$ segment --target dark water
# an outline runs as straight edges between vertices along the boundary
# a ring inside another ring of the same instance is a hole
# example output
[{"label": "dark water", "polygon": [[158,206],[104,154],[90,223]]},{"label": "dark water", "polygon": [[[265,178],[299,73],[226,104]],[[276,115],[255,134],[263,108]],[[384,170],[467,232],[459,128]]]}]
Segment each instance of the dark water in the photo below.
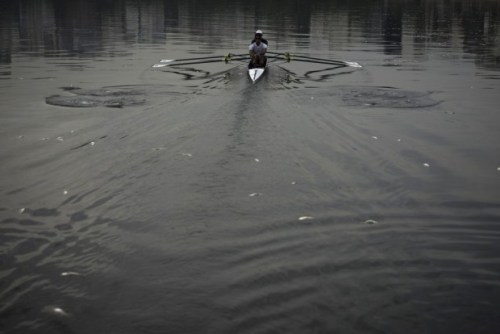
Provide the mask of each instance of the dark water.
[{"label": "dark water", "polygon": [[[1,1],[0,8],[0,333],[495,333],[499,331],[500,275],[500,116],[498,110],[500,80],[500,2],[478,0],[430,1],[34,1]],[[151,67],[165,59],[244,53],[255,29],[262,29],[273,51],[354,62],[364,66],[336,68],[309,62],[272,62],[264,78],[255,85],[246,78],[245,62],[213,63],[184,67]]]}]

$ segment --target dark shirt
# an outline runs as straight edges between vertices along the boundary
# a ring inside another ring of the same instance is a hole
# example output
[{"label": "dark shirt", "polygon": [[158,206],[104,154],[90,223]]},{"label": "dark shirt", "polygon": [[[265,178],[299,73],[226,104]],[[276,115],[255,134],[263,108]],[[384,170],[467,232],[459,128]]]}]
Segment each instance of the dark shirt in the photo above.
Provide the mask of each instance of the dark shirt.
[{"label": "dark shirt", "polygon": [[[269,46],[268,41],[265,39],[261,38],[261,42]],[[253,39],[250,44],[252,44],[256,42],[256,41],[257,40]]]}]

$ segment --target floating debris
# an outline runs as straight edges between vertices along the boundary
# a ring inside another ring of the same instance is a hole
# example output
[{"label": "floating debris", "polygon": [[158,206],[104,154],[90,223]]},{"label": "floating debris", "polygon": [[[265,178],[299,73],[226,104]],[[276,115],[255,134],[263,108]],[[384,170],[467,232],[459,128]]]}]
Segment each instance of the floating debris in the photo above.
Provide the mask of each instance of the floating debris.
[{"label": "floating debris", "polygon": [[423,166],[428,167],[430,167],[430,164],[428,163],[423,163]]},{"label": "floating debris", "polygon": [[26,208],[22,208],[21,209],[20,208],[18,212],[20,213],[18,214],[23,214],[26,210]]},{"label": "floating debris", "polygon": [[48,306],[43,307],[42,312],[54,315],[66,317],[70,315],[60,307],[48,305]]},{"label": "floating debris", "polygon": [[292,185],[296,185],[296,181],[292,181],[291,183]]},{"label": "floating debris", "polygon": [[51,139],[47,137],[46,137],[44,137],[39,140],[43,141],[47,141]]},{"label": "floating debris", "polygon": [[398,142],[401,142],[401,139],[397,139]]},{"label": "floating debris", "polygon": [[65,189],[63,192],[63,195],[67,195],[68,193],[67,189],[66,191]]},{"label": "floating debris", "polygon": [[254,160],[255,162],[259,162],[261,161],[257,158],[255,158]]},{"label": "floating debris", "polygon": [[260,193],[252,193],[248,196],[251,197],[257,197],[263,195]]},{"label": "floating debris", "polygon": [[65,272],[61,273],[61,276],[81,276],[81,274],[77,272]]},{"label": "floating debris", "polygon": [[302,216],[298,218],[300,221],[309,220],[314,219],[313,217],[309,216]]},{"label": "floating debris", "polygon": [[379,137],[375,136],[370,137],[375,140],[378,140],[378,138]]},{"label": "floating debris", "polygon": [[62,308],[58,307],[54,307],[52,311],[56,314],[62,316],[68,316],[68,315]]},{"label": "floating debris", "polygon": [[90,143],[91,146],[95,146],[95,142],[93,141],[91,142]]},{"label": "floating debris", "polygon": [[378,222],[374,220],[370,219],[369,219],[365,221],[364,220],[364,224],[371,225],[378,224]]},{"label": "floating debris", "polygon": [[500,167],[499,168],[498,166],[497,171],[500,171]]},{"label": "floating debris", "polygon": [[60,136],[56,138],[58,139],[57,140],[62,142],[63,140],[64,142],[64,138]]}]

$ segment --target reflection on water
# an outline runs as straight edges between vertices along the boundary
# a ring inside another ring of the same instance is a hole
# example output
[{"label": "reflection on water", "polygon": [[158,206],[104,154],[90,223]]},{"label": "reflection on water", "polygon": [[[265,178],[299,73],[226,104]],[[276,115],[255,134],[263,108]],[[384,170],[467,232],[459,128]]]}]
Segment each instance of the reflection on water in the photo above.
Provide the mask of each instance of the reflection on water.
[{"label": "reflection on water", "polygon": [[[493,333],[498,331],[500,264],[500,171],[498,129],[498,1],[477,0],[369,1],[282,1],[176,1],[103,1],[2,1],[0,11],[0,234],[0,333]],[[263,29],[274,51],[361,62],[364,68],[309,62],[274,62],[256,85],[249,81],[245,63],[215,63],[163,68],[150,67],[161,59],[224,54],[244,50],[255,28]]]},{"label": "reflection on water", "polygon": [[463,48],[465,52],[475,56],[477,62],[483,66],[497,68],[499,56],[495,41],[499,38],[498,25],[500,18],[500,9],[497,1],[360,1],[295,1],[292,5],[287,1],[201,1],[81,1],[63,2],[54,0],[41,2],[21,1],[8,1],[2,3],[0,26],[1,49],[0,62],[6,64],[12,62],[12,54],[55,56],[70,56],[91,57],[101,54],[110,56],[126,54],[129,46],[145,44],[163,45],[167,42],[177,45],[196,43],[197,49],[191,52],[213,52],[214,37],[218,48],[230,48],[247,41],[256,26],[264,29],[274,49],[298,49],[347,50],[358,47],[362,43],[375,43],[384,47],[381,51],[387,54],[423,54],[427,48],[438,46],[443,49]]}]

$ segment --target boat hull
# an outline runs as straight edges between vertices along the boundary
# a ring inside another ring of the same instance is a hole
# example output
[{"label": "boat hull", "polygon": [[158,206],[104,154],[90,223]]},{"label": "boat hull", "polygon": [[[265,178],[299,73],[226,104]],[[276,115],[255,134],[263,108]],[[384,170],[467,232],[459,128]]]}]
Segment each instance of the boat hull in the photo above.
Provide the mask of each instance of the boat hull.
[{"label": "boat hull", "polygon": [[266,67],[261,67],[263,68],[254,68],[248,69],[248,72],[249,76],[253,83],[255,83],[264,73],[266,69]]}]

